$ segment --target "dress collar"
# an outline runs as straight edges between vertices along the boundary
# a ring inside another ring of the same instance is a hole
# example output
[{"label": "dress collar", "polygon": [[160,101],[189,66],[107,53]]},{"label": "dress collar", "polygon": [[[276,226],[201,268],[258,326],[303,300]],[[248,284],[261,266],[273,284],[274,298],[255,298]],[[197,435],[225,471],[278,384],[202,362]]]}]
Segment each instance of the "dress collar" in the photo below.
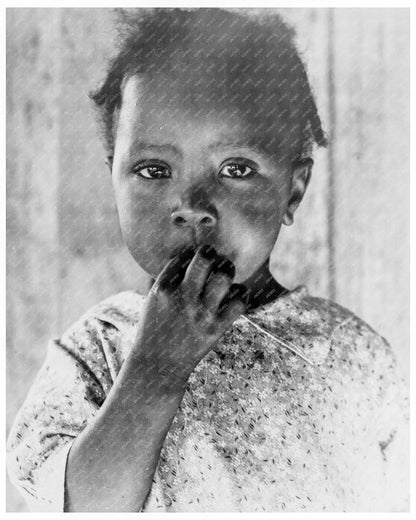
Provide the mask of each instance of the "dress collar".
[{"label": "dress collar", "polygon": [[261,306],[239,317],[240,322],[244,322],[266,336],[270,341],[275,342],[277,347],[288,349],[313,366],[319,366],[325,361],[329,353],[334,333],[338,327],[351,320],[352,316],[349,311],[329,300],[310,296],[305,285],[299,285],[293,290],[286,292],[272,302]]}]

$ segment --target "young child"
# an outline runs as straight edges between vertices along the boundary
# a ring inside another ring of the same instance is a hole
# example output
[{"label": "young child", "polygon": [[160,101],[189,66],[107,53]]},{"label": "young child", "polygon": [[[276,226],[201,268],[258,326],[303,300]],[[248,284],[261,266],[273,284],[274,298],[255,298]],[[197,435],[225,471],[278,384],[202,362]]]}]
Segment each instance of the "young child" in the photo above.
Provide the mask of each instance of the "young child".
[{"label": "young child", "polygon": [[336,303],[309,295],[305,285],[288,291],[272,278],[267,264],[282,224],[289,225],[311,179],[312,144],[325,145],[325,139],[305,69],[293,42],[295,34],[272,10],[262,19],[246,13],[216,9],[141,9],[124,16],[118,50],[102,87],[91,96],[99,108],[122,232],[132,257],[155,281],[146,297],[132,290],[111,297],[93,307],[60,338],[50,341],[46,358],[7,438],[8,473],[34,511],[386,511],[407,509],[407,402],[400,392],[393,353],[388,343],[358,317]]}]

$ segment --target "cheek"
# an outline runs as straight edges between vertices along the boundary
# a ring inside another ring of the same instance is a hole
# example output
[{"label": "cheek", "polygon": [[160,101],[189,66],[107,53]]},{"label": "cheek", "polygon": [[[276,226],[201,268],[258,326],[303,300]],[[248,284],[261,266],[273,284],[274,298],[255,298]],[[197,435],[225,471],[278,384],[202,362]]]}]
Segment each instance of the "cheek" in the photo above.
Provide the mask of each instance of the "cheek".
[{"label": "cheek", "polygon": [[124,240],[131,254],[138,264],[150,274],[154,275],[161,266],[157,265],[157,259],[161,252],[163,253],[165,245],[164,235],[160,231],[166,227],[166,213],[154,197],[149,197],[131,190],[120,191],[116,197],[120,224]]},{"label": "cheek", "polygon": [[233,197],[233,202],[231,209],[237,222],[240,221],[239,228],[246,230],[246,234],[253,234],[263,238],[265,242],[275,235],[276,230],[283,214],[283,197],[278,194],[275,188],[268,186],[268,189],[252,189],[243,194]]},{"label": "cheek", "polygon": [[[276,187],[269,185],[259,187],[251,186],[246,189],[221,190],[213,194],[212,201],[216,206],[220,216],[219,225],[215,236],[218,246],[225,252],[235,252],[236,281],[241,281],[246,278],[267,259],[274,246],[280,227],[282,215],[283,200]],[[153,192],[146,192],[143,187],[134,187],[129,182],[115,190],[121,230],[128,249],[138,264],[154,278],[163,267],[171,251],[169,247],[178,243],[180,238],[179,233],[172,233],[169,216],[171,208],[171,194],[163,191]]]},{"label": "cheek", "polygon": [[241,281],[247,278],[267,260],[275,244],[279,231],[283,214],[281,201],[271,191],[265,198],[264,194],[257,194],[253,191],[244,197],[234,199],[234,203],[228,208],[228,217],[226,221],[227,235],[232,244],[232,248],[239,252],[235,262],[237,274],[236,281]]}]

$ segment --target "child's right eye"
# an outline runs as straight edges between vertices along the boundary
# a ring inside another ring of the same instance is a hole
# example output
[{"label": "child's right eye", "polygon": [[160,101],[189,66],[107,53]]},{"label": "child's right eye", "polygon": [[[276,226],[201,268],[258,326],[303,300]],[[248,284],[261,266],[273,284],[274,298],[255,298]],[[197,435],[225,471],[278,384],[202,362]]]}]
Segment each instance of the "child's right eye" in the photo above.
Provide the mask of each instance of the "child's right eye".
[{"label": "child's right eye", "polygon": [[166,166],[151,164],[141,164],[143,163],[137,165],[133,168],[133,172],[138,175],[144,178],[149,179],[153,179],[170,178],[171,174],[170,170]]}]

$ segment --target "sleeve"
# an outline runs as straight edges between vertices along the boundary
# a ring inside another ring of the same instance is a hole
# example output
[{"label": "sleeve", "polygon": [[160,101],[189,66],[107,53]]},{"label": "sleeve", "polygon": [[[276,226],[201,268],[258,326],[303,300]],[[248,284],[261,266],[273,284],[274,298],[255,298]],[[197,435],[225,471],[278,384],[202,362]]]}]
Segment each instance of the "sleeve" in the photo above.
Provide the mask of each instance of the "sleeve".
[{"label": "sleeve", "polygon": [[51,340],[48,344],[45,359],[31,387],[27,396],[14,421],[7,440],[6,457],[7,469],[10,480],[17,488],[26,501],[30,511],[46,511],[63,512],[65,505],[65,475],[67,458],[74,440],[96,414],[106,397],[105,388],[112,385],[105,364],[105,359],[98,335],[84,329],[80,334],[76,328],[66,334],[59,340]]},{"label": "sleeve", "polygon": [[349,367],[348,399],[352,413],[350,419],[353,425],[353,451],[357,456],[351,456],[347,462],[353,491],[353,495],[356,511],[375,512],[404,512],[409,510],[410,483],[409,478],[409,464],[410,458],[408,392],[398,364],[394,349],[385,339],[361,319],[353,316],[351,320],[338,329],[339,338],[346,348],[341,350],[340,361]]},{"label": "sleeve", "polygon": [[370,489],[377,489],[377,494],[373,496],[372,511],[404,512],[409,510],[410,490],[410,436],[408,388],[402,375],[394,350],[387,340],[367,325],[360,330],[369,348],[369,364],[365,365],[369,375],[367,379],[369,386],[368,390],[373,409],[370,416],[372,420],[373,442],[374,457],[367,459],[373,469],[372,476],[369,480]]},{"label": "sleeve", "polygon": [[384,484],[384,497],[389,511],[401,512],[410,511],[410,425],[408,387],[397,364],[396,358],[391,351],[391,347],[387,344],[390,351],[389,356],[390,361],[383,377],[385,381],[378,420],[378,443],[381,453]]}]

